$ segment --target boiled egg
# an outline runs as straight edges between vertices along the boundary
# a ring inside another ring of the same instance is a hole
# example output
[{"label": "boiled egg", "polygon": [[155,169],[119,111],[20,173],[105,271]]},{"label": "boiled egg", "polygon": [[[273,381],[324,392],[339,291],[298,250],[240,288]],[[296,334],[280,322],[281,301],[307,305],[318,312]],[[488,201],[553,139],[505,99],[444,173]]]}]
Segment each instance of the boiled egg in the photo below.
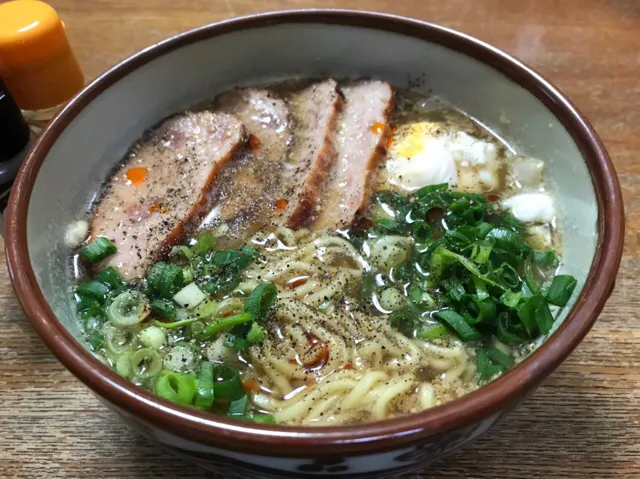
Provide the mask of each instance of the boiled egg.
[{"label": "boiled egg", "polygon": [[530,192],[526,193],[521,193],[506,199],[502,201],[502,205],[506,208],[510,209],[514,217],[521,221],[529,223],[551,223],[555,216],[555,208],[551,197],[545,193],[539,192]]},{"label": "boiled egg", "polygon": [[406,191],[413,191],[427,185],[446,183],[458,190],[484,192],[499,188],[499,171],[498,150],[494,144],[481,140],[461,131],[443,131],[441,124],[429,121],[400,126],[395,132],[389,151],[389,159],[387,163],[388,182]]}]

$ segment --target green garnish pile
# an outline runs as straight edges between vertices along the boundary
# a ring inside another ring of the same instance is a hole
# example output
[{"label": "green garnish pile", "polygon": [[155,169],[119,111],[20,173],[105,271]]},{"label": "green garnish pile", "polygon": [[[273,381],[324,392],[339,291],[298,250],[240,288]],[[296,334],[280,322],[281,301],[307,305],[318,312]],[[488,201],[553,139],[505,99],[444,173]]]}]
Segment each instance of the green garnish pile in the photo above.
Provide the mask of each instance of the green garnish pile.
[{"label": "green garnish pile", "polygon": [[387,235],[411,236],[415,240],[409,260],[395,266],[386,276],[373,272],[366,277],[363,286],[365,300],[371,302],[381,286],[388,282],[406,293],[407,305],[389,315],[389,322],[406,336],[429,340],[455,333],[463,342],[477,342],[477,368],[480,378],[487,379],[513,366],[514,358],[495,346],[495,339],[512,346],[520,346],[550,332],[555,321],[551,306],[565,307],[577,283],[571,275],[552,275],[559,264],[555,251],[535,251],[526,241],[527,233],[523,224],[482,195],[449,191],[447,184],[424,187],[406,198],[392,191],[381,191],[376,195],[374,208],[379,212],[372,229],[365,231],[352,230],[352,242],[361,249],[365,241]]}]

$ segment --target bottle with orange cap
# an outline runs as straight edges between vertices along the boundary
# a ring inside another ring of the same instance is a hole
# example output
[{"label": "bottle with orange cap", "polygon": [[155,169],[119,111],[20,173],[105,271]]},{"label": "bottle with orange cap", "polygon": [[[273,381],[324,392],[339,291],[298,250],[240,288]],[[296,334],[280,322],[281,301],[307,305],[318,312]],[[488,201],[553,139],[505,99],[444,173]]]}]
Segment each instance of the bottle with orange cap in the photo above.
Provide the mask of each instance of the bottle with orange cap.
[{"label": "bottle with orange cap", "polygon": [[50,5],[36,0],[16,0],[0,4],[0,76],[32,127],[41,128],[61,106],[83,87],[84,77],[66,36],[65,27],[57,13]]}]

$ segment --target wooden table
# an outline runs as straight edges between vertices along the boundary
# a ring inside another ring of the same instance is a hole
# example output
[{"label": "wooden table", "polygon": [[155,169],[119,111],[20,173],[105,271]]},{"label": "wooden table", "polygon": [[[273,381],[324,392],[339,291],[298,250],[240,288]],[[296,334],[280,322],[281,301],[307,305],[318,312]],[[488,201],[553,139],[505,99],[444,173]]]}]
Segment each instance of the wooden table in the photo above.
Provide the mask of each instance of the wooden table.
[{"label": "wooden table", "polygon": [[[210,22],[261,11],[317,6],[377,10],[419,18],[455,28],[502,48],[535,67],[569,95],[593,123],[609,149],[622,183],[628,218],[626,245],[616,290],[592,332],[573,355],[526,403],[494,430],[467,449],[410,477],[475,477],[480,478],[555,477],[640,477],[640,317],[636,309],[640,302],[640,188],[640,114],[640,0],[321,0],[50,0],[66,22],[69,37],[88,77],[92,78],[135,51],[178,32]],[[206,477],[200,470],[160,450],[131,432],[80,383],[59,364],[33,332],[14,297],[3,258],[0,277],[0,478],[30,477],[139,478]]]}]

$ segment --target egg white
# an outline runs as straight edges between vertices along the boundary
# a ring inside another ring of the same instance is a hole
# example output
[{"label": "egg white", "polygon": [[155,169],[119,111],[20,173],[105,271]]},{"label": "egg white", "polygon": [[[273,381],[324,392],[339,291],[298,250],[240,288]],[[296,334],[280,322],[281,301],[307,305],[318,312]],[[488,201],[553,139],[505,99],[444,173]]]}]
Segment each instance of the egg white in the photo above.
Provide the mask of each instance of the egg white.
[{"label": "egg white", "polygon": [[388,182],[405,191],[412,191],[428,185],[447,183],[456,189],[466,191],[485,192],[497,189],[499,185],[499,172],[498,149],[494,144],[476,138],[462,131],[443,131],[440,124],[432,122],[422,122],[400,126],[395,132],[389,152],[389,159],[387,163]]}]

